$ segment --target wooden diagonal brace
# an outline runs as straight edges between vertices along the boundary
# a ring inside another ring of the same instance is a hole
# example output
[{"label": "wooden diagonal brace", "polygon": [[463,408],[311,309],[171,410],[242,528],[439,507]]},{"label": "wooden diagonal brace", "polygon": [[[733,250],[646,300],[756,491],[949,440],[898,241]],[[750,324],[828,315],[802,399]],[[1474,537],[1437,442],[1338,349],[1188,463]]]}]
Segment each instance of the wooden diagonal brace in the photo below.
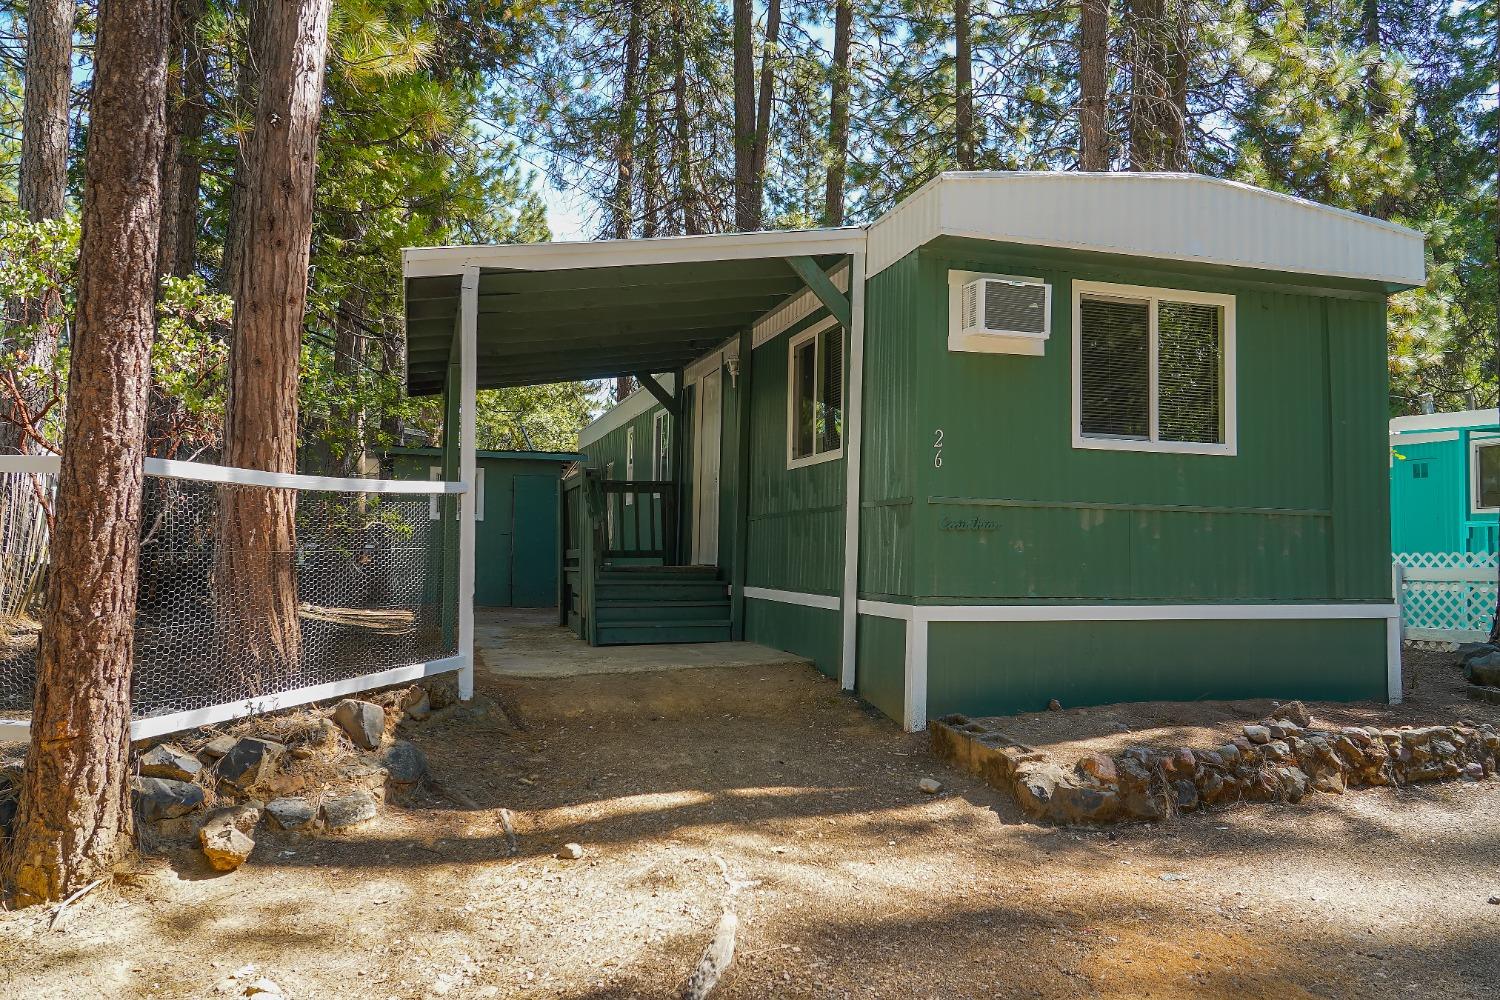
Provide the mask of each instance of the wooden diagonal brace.
[{"label": "wooden diagonal brace", "polygon": [[640,372],[634,375],[639,383],[659,401],[669,414],[675,417],[680,416],[678,400],[668,393],[662,385],[650,373]]},{"label": "wooden diagonal brace", "polygon": [[849,298],[839,291],[827,275],[817,264],[813,258],[806,256],[792,256],[784,258],[792,269],[818,298],[831,315],[847,330],[851,325],[852,313]]}]

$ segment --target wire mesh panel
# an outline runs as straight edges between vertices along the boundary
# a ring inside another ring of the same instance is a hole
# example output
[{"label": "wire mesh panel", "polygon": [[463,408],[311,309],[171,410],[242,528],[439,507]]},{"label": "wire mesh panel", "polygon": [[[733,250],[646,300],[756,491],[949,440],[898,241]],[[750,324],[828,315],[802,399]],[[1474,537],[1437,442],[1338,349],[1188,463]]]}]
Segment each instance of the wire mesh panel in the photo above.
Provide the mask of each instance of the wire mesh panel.
[{"label": "wire mesh panel", "polygon": [[[132,701],[136,720],[252,702],[297,703],[278,697],[457,655],[457,496],[448,494],[373,492],[277,487],[148,475],[144,490]],[[35,686],[39,606],[0,621],[0,718],[26,719]],[[0,473],[0,479],[30,474]]]}]

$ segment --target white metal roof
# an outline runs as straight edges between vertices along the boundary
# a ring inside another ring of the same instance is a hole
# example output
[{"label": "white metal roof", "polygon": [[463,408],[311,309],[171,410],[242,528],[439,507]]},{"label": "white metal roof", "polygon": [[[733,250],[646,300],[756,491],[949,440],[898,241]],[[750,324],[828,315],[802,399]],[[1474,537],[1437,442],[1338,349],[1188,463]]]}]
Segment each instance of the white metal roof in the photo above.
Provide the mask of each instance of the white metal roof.
[{"label": "white metal roof", "polygon": [[876,273],[941,235],[1380,282],[1392,287],[1417,286],[1425,281],[1423,235],[1396,224],[1231,181],[1183,173],[953,172],[940,174],[869,227],[867,274]]},{"label": "white metal roof", "polygon": [[867,227],[511,245],[410,248],[403,252],[404,275],[409,278],[460,273],[465,266],[538,271],[840,253],[868,252],[866,275],[877,273],[940,235],[1377,282],[1392,288],[1418,286],[1426,280],[1423,234],[1403,226],[1232,181],[1185,173],[950,172],[939,175]]},{"label": "white metal roof", "polygon": [[1492,426],[1500,424],[1500,408],[1433,413],[1398,417],[1390,419],[1390,431],[1392,435],[1428,431]]}]

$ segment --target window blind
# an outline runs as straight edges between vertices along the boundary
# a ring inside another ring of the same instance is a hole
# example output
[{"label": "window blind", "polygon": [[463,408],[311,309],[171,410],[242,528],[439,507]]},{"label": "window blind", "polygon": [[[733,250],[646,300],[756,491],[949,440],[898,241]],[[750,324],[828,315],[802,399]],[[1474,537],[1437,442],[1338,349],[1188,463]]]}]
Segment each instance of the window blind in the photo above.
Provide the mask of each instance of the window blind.
[{"label": "window blind", "polygon": [[1223,431],[1221,423],[1222,359],[1221,309],[1215,305],[1164,301],[1158,302],[1158,429],[1160,441],[1223,443]]},{"label": "window blind", "polygon": [[1149,437],[1150,425],[1150,345],[1149,303],[1109,298],[1083,298],[1080,302],[1080,430],[1085,435],[1144,439]]},{"label": "window blind", "polygon": [[843,349],[843,331],[841,327],[836,327],[819,334],[821,361],[821,383],[818,397],[817,450],[820,454],[841,448],[842,427]]}]

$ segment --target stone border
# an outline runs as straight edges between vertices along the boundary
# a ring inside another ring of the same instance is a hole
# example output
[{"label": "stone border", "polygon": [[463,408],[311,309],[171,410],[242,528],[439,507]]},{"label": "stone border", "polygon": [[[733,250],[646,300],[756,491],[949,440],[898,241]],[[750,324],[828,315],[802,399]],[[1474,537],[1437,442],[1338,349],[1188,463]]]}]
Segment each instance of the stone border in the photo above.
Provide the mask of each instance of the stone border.
[{"label": "stone border", "polygon": [[1311,792],[1342,794],[1347,787],[1394,785],[1461,778],[1474,781],[1495,777],[1500,755],[1500,733],[1491,725],[1387,729],[1351,727],[1329,730],[1314,727],[1300,703],[1291,702],[1261,724],[1243,726],[1243,734],[1212,750],[1131,748],[1114,755],[1099,753],[1083,756],[1069,769],[1048,761],[1042,753],[1007,738],[994,720],[975,720],[958,714],[929,723],[933,753],[1014,797],[1028,817],[1060,823],[1102,823],[1159,820],[1183,811],[1248,802],[1298,801]]}]

